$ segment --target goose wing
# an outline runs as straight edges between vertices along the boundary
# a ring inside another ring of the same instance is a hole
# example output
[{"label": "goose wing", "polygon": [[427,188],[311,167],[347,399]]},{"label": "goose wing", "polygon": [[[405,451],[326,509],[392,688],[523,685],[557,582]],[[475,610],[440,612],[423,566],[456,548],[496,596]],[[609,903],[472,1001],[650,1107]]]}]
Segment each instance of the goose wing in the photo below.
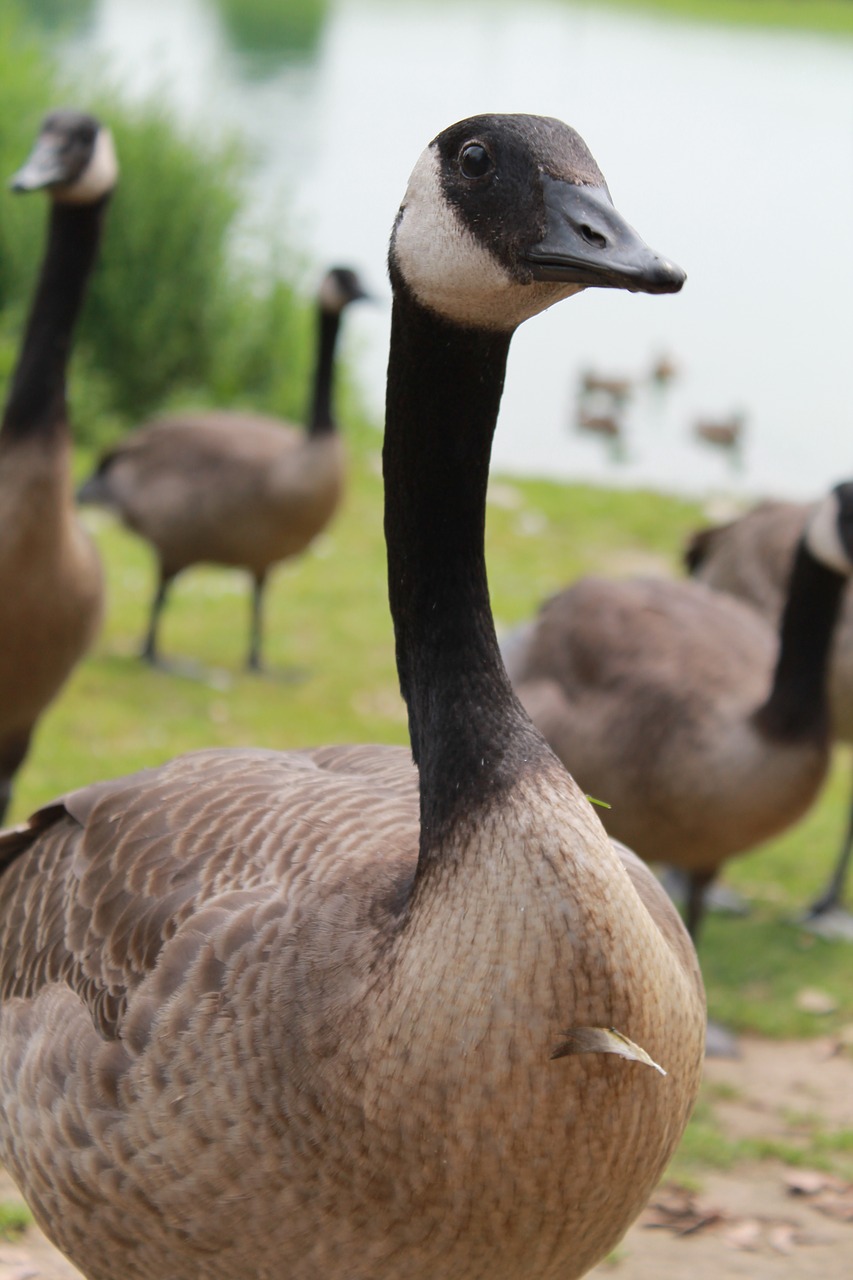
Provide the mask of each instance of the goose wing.
[{"label": "goose wing", "polygon": [[159,768],[82,789],[37,812],[28,823],[0,836],[0,997],[34,998],[49,983],[68,986],[84,1001],[101,1036],[117,1037],[130,995],[156,966],[163,947],[206,909],[227,910],[250,897],[288,909],[290,887],[299,881],[299,915],[345,897],[348,904],[346,926],[358,933],[379,928],[406,903],[417,857],[417,775],[407,752],[401,748],[346,747],[287,753],[258,750],[210,750],[183,756]]}]

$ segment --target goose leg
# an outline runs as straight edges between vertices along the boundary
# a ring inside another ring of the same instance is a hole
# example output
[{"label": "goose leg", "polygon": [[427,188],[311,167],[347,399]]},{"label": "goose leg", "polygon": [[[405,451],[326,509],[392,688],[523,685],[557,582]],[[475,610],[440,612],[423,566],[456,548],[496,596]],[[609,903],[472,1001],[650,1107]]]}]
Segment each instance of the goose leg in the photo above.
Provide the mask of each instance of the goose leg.
[{"label": "goose leg", "polygon": [[0,828],[4,825],[9,806],[11,800],[12,788],[12,779],[9,777],[0,778]]},{"label": "goose leg", "polygon": [[[688,878],[688,889],[685,913],[685,924],[695,945],[701,921],[704,919],[706,891],[716,875],[716,870],[691,872]],[[736,1036],[720,1023],[709,1020],[706,1030],[706,1056],[720,1058],[740,1058],[740,1051]]]},{"label": "goose leg", "polygon": [[685,922],[691,938],[695,944],[697,939],[699,928],[705,913],[705,896],[707,888],[716,875],[716,870],[710,871],[695,871],[690,873],[688,880],[688,887],[685,911]]},{"label": "goose leg", "polygon": [[0,827],[4,825],[12,795],[13,779],[27,753],[30,740],[30,731],[16,733],[0,743]]},{"label": "goose leg", "polygon": [[262,655],[263,607],[263,594],[266,583],[266,570],[254,574],[253,581],[250,626],[250,642],[246,665],[248,671],[258,673],[263,670]]},{"label": "goose leg", "polygon": [[827,886],[815,901],[811,903],[806,912],[805,919],[814,919],[840,907],[853,851],[853,807],[851,807],[850,821],[842,850]]},{"label": "goose leg", "polygon": [[166,574],[161,566],[159,570],[158,584],[151,606],[149,624],[141,652],[140,657],[153,666],[158,665],[160,660],[157,641],[157,636],[161,611],[164,605],[169,587],[173,579],[174,574]]},{"label": "goose leg", "polygon": [[[740,893],[725,883],[717,881],[706,891],[704,909],[728,915],[745,916],[750,914],[750,904]],[[683,912],[685,906],[688,892],[689,874],[681,869],[673,866],[666,866],[660,874],[660,882],[676,905]]]},{"label": "goose leg", "polygon": [[848,823],[845,838],[836,864],[829,881],[824,890],[807,909],[804,919],[812,920],[840,907],[853,853],[853,800],[852,798],[848,814]]}]

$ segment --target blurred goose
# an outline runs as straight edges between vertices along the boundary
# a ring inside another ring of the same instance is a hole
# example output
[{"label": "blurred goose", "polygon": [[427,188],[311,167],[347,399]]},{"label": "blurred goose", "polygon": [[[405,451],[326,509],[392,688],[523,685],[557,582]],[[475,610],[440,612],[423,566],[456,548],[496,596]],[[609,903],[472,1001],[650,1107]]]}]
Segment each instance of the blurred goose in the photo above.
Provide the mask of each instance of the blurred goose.
[{"label": "blurred goose", "polygon": [[[687,566],[696,578],[714,588],[732,594],[754,606],[773,626],[777,624],[783,608],[794,550],[813,509],[813,505],[766,500],[737,520],[697,531],[690,540],[685,555]],[[841,617],[830,653],[829,699],[834,737],[853,744],[853,593],[849,588],[844,595]],[[832,915],[841,927],[843,897],[853,850],[853,803],[851,799],[847,831],[833,871],[826,886],[808,909],[807,917],[813,919]]]},{"label": "blurred goose", "polygon": [[319,338],[312,401],[305,431],[273,418],[236,412],[214,411],[180,414],[140,427],[102,458],[95,472],[77,493],[80,502],[101,504],[115,510],[125,525],[150,542],[158,558],[158,581],[141,656],[153,664],[159,661],[158,626],[169,588],[178,572],[202,562],[245,568],[252,576],[253,584],[248,670],[262,669],[262,612],[264,591],[270,569],[283,560],[302,553],[328,524],[339,505],[344,486],[345,457],[333,410],[334,357],[342,312],[350,303],[368,296],[354,271],[339,266],[327,272],[318,295]]},{"label": "blurred goose", "polygon": [[672,355],[666,352],[662,352],[657,356],[652,365],[649,376],[653,384],[664,388],[679,376],[679,365]]},{"label": "blurred goose", "polygon": [[580,381],[580,392],[582,396],[600,394],[610,398],[619,408],[631,397],[633,389],[633,381],[626,377],[618,377],[603,375],[591,370],[587,370],[582,373]]},{"label": "blurred goose", "polygon": [[94,639],[102,614],[102,574],[96,551],[75,516],[70,470],[71,444],[66,398],[65,379],[74,328],[97,255],[106,210],[118,173],[111,135],[94,117],[65,109],[46,116],[31,156],[10,182],[17,193],[46,189],[51,201],[47,245],[39,279],[0,425],[0,762],[0,823],[8,807],[14,775],[24,760],[37,721]]},{"label": "blurred goose", "polygon": [[701,440],[720,447],[733,449],[741,444],[743,439],[745,426],[745,415],[737,413],[723,419],[698,419],[693,426],[694,435]]},{"label": "blurred goose", "polygon": [[384,454],[390,603],[416,766],[402,748],[354,746],[285,753],[249,749],[196,752],[150,772],[90,787],[45,808],[0,843],[0,1154],[47,1232],[91,1280],[249,1280],[283,1274],[294,1280],[574,1279],[585,1272],[619,1240],[668,1162],[694,1101],[702,1063],[705,1006],[694,952],[673,908],[641,862],[611,844],[592,809],[513,698],[497,648],[488,597],[483,540],[489,457],[512,332],[526,318],[589,285],[672,293],[684,275],[650,251],[614,210],[597,165],[577,133],[555,120],[525,116],[476,116],[442,131],[417,162],[391,236],[390,271],[394,291]]},{"label": "blurred goose", "polygon": [[576,423],[578,430],[614,439],[620,438],[622,434],[622,424],[615,414],[597,413],[591,413],[579,407],[576,418]]},{"label": "blurred goose", "polygon": [[694,939],[702,917],[704,891],[725,859],[751,848],[795,822],[812,803],[825,776],[829,757],[829,718],[826,686],[829,649],[845,586],[853,568],[853,483],[839,486],[817,507],[797,547],[778,636],[751,608],[700,583],[644,579],[614,582],[585,578],[547,602],[512,656],[510,673],[526,710],[584,790],[612,806],[601,814],[608,831],[648,860],[661,860],[689,871],[688,926]]}]

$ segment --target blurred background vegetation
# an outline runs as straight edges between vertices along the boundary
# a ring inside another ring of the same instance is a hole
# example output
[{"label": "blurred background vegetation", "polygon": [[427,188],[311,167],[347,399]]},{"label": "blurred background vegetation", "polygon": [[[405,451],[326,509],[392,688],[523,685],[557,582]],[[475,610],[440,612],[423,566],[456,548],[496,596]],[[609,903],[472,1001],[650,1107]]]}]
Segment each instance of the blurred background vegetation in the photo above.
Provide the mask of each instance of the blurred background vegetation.
[{"label": "blurred background vegetation", "polygon": [[328,0],[265,0],[215,0],[233,45],[237,50],[272,60],[283,55],[293,57],[312,49],[319,39],[328,7]]},{"label": "blurred background vegetation", "polygon": [[[299,419],[304,412],[313,338],[313,308],[293,282],[305,271],[295,255],[280,247],[275,263],[250,266],[231,250],[240,197],[242,162],[237,147],[187,136],[153,103],[134,108],[102,93],[85,105],[111,123],[120,159],[122,177],[110,212],[100,266],[93,280],[78,334],[71,378],[76,440],[84,446],[104,445],[153,411],[183,403],[245,405]],[[0,0],[0,174],[10,177],[28,154],[41,117],[49,106],[81,100],[80,90],[62,80],[33,17],[52,19],[53,4],[24,9],[16,0]],[[0,377],[9,372],[37,270],[47,208],[44,199],[27,197],[0,199]],[[83,3],[63,11],[65,20],[83,19]]]},{"label": "blurred background vegetation", "polygon": [[658,12],[672,15],[681,19],[710,20],[729,24],[786,27],[828,32],[853,33],[853,4],[848,0],[605,0],[614,7]]}]

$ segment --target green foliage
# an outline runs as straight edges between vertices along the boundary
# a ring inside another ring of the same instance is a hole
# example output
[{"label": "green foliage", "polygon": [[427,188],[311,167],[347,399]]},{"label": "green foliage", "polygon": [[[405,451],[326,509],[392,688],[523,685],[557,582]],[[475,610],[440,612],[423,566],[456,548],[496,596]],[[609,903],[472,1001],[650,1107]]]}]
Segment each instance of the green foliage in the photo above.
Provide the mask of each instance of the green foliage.
[{"label": "green foliage", "polygon": [[[183,136],[155,104],[129,109],[112,95],[71,92],[61,87],[45,52],[29,37],[13,0],[0,0],[0,179],[17,169],[31,149],[41,115],[58,101],[76,101],[100,115],[113,129],[122,172],[109,213],[103,249],[79,326],[70,373],[71,404],[77,438],[90,446],[107,444],[135,421],[173,403],[237,405],[297,417],[303,415],[313,347],[313,309],[295,288],[296,263],[273,234],[256,233],[272,247],[261,266],[237,261],[231,247],[244,200],[243,168],[236,147]],[[41,260],[45,230],[46,200],[37,194],[18,198],[0,192],[0,375],[8,376]]]},{"label": "green foliage", "polygon": [[43,33],[52,38],[63,37],[81,28],[91,19],[94,7],[94,0],[26,0],[24,15],[27,19],[40,27]]},{"label": "green foliage", "polygon": [[5,188],[7,180],[22,164],[29,152],[41,117],[45,110],[45,80],[51,76],[50,64],[35,42],[25,31],[16,5],[10,0],[0,0],[0,309],[21,303],[25,290],[31,283],[33,263],[39,252],[42,237],[41,219],[34,218],[30,200],[10,194]]},{"label": "green foliage", "polygon": [[228,280],[227,237],[238,207],[236,166],[228,155],[196,146],[179,137],[167,119],[152,109],[134,113],[109,102],[98,113],[112,125],[121,167],[120,183],[112,202],[101,261],[91,286],[80,335],[93,354],[94,363],[112,378],[116,408],[129,414],[145,415],[178,384],[204,385],[215,362],[214,350],[222,321],[223,297]]},{"label": "green foliage", "polygon": [[247,275],[239,276],[232,273],[227,279],[227,287],[220,292],[215,312],[216,336],[212,346],[215,356],[207,378],[208,397],[215,403],[267,409],[295,421],[304,420],[308,400],[309,370],[313,363],[316,342],[314,308],[309,309],[293,285],[282,275],[274,274],[262,288]]},{"label": "green foliage", "polygon": [[328,0],[215,0],[227,29],[230,41],[237,50],[256,56],[261,55],[267,61],[292,53],[305,53],[315,47],[327,15]]},{"label": "green foliage", "polygon": [[[242,196],[242,172],[235,148],[203,145],[196,139],[183,138],[169,121],[150,106],[134,113],[114,102],[101,105],[100,114],[112,124],[121,165],[121,178],[110,212],[102,259],[94,278],[81,325],[81,347],[112,387],[111,408],[115,413],[139,420],[167,402],[238,404],[291,416],[303,412],[313,338],[309,315],[314,313],[284,273],[296,274],[293,260],[280,248],[274,266],[253,267],[235,261],[230,246]],[[94,442],[91,424],[83,420],[81,440]]]}]

